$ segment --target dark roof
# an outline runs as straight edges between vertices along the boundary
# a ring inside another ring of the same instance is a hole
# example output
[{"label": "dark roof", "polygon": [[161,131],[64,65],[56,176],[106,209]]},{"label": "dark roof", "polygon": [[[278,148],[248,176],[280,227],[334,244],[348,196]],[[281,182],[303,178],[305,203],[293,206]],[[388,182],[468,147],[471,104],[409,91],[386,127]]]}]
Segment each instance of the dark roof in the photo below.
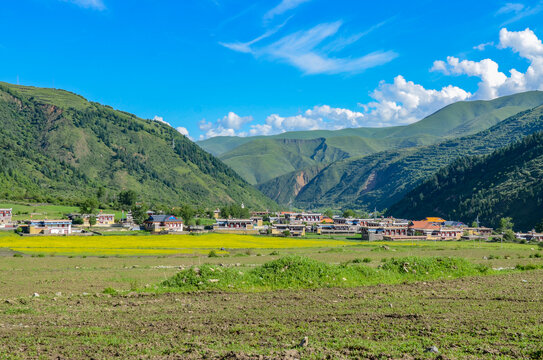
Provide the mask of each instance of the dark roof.
[{"label": "dark roof", "polygon": [[182,221],[181,219],[177,219],[175,216],[171,215],[152,215],[145,221],[150,222],[175,222]]}]

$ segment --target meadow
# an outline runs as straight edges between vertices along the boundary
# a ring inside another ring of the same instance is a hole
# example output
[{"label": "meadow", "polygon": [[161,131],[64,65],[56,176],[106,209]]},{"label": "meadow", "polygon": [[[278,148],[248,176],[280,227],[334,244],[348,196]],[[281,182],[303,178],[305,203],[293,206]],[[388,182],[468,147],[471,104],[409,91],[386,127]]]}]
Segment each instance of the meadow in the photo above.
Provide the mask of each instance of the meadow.
[{"label": "meadow", "polygon": [[[0,208],[12,208],[14,221],[27,220],[33,218],[41,219],[45,218],[52,219],[60,219],[64,218],[65,214],[75,213],[79,213],[79,207],[75,206],[69,206],[63,205],[24,203],[4,202],[0,202]],[[120,219],[122,215],[122,211],[107,209],[109,210],[103,210],[104,213],[111,213],[115,214],[116,218]]]},{"label": "meadow", "polygon": [[[136,358],[159,359],[433,359],[540,359],[543,353],[541,341],[543,334],[543,269],[543,251],[535,244],[460,242],[363,242],[346,238],[294,239],[215,234],[204,235],[150,236],[39,237],[26,238],[0,232],[0,359],[85,359]],[[537,270],[522,271],[514,269],[518,264]],[[309,341],[306,347],[297,346],[306,335]],[[431,346],[439,348],[439,354],[424,351]],[[218,286],[227,279],[235,287]],[[212,249],[217,257],[208,257]]]}]

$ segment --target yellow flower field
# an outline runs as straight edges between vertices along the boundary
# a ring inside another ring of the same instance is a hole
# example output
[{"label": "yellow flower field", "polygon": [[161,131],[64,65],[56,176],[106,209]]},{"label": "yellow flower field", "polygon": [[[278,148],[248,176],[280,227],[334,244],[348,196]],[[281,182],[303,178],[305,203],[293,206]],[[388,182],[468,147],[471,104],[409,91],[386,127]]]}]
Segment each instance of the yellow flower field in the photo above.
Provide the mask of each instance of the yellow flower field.
[{"label": "yellow flower field", "polygon": [[268,249],[291,248],[326,247],[353,245],[351,242],[327,239],[306,239],[265,237],[245,235],[225,234],[207,234],[198,236],[184,235],[156,235],[134,236],[70,236],[66,237],[52,236],[21,237],[17,236],[0,236],[0,248],[7,248],[25,253],[34,254],[40,253],[47,254],[70,255],[160,255],[206,253],[211,250],[227,249]]}]

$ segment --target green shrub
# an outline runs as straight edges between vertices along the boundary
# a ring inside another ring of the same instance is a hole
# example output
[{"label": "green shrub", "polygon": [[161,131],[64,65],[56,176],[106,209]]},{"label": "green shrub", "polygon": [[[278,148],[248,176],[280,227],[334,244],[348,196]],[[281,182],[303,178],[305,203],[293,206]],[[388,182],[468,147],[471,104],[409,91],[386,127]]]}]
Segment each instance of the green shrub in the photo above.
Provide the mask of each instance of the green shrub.
[{"label": "green shrub", "polygon": [[23,257],[23,255],[18,253],[13,254],[13,257],[19,257],[17,258]]},{"label": "green shrub", "polygon": [[211,258],[215,258],[219,257],[216,252],[215,250],[211,250],[208,254],[208,257]]},{"label": "green shrub", "polygon": [[114,289],[110,287],[105,288],[102,292],[102,293],[112,295],[116,295],[117,293],[118,292]]},{"label": "green shrub", "polygon": [[277,251],[273,251],[268,255],[273,256],[278,256],[279,254],[279,252]]}]

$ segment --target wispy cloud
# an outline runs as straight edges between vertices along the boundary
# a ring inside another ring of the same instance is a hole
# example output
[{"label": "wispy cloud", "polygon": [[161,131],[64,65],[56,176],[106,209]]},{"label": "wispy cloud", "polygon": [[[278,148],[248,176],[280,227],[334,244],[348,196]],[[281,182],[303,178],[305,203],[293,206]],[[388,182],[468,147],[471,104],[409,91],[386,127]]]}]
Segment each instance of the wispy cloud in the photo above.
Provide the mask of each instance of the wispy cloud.
[{"label": "wispy cloud", "polygon": [[532,7],[525,5],[521,3],[507,3],[499,9],[496,13],[496,15],[502,15],[513,14],[513,17],[503,22],[502,26],[518,21],[526,17],[537,14],[543,11],[543,5],[541,1],[538,4]]},{"label": "wispy cloud", "polygon": [[101,11],[106,9],[106,7],[103,1],[104,0],[60,0],[62,1],[72,3],[81,7],[93,9]]},{"label": "wispy cloud", "polygon": [[254,39],[247,42],[243,42],[225,43],[220,42],[219,44],[223,46],[232,50],[244,53],[253,53],[251,46],[277,33],[280,29],[286,25],[290,18],[285,21],[285,22],[274,28],[267,31],[263,34]]},{"label": "wispy cloud", "polygon": [[274,34],[277,30],[267,32],[261,36],[247,43],[220,43],[225,47],[239,52],[250,53],[258,57],[265,57],[287,63],[298,68],[306,74],[328,74],[355,73],[387,63],[398,56],[394,51],[376,51],[358,58],[341,58],[329,56],[329,51],[323,48],[319,48],[322,43],[334,36],[342,25],[341,21],[321,24],[307,30],[298,31],[285,36],[271,44],[260,47],[253,47],[257,42]]},{"label": "wispy cloud", "polygon": [[280,15],[290,10],[295,8],[304,3],[311,1],[312,0],[282,0],[278,5],[267,12],[264,16],[264,21],[268,21],[274,18],[275,16]]}]

